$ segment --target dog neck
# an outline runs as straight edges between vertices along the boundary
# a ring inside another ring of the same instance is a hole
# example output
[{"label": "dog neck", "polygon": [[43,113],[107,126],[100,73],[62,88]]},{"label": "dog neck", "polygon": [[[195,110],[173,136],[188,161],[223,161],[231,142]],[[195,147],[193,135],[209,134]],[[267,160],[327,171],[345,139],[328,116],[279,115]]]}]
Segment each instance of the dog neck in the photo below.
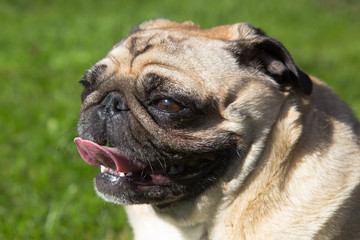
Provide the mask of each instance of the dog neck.
[{"label": "dog neck", "polygon": [[[270,209],[275,209],[277,201],[282,201],[276,198],[282,195],[278,192],[278,187],[282,185],[281,181],[286,178],[281,174],[286,174],[287,171],[278,171],[289,164],[290,157],[303,132],[302,123],[302,115],[299,109],[300,100],[290,96],[285,100],[277,118],[276,123],[272,125],[268,135],[263,135],[263,137],[253,144],[245,160],[246,165],[242,166],[245,170],[237,177],[225,184],[226,194],[225,192],[226,199],[230,199],[233,201],[223,201],[222,208],[227,209],[219,214],[215,223],[216,229],[210,239],[222,239],[223,236],[233,236],[229,239],[263,239],[259,234],[262,230],[263,219],[269,219],[268,213]],[[234,232],[241,234],[234,236]],[[242,231],[236,230],[233,228],[242,229]]]},{"label": "dog neck", "polygon": [[[359,192],[358,180],[360,176],[359,169],[360,165],[359,161],[352,161],[352,167],[345,165],[344,160],[350,157],[357,160],[360,154],[358,142],[351,140],[359,137],[354,134],[356,127],[341,119],[337,119],[346,108],[344,104],[333,103],[326,111],[312,99],[310,99],[311,105],[290,101],[285,102],[278,118],[266,142],[272,143],[265,147],[259,158],[255,168],[249,175],[245,183],[232,195],[234,200],[218,215],[215,223],[216,229],[212,229],[209,239],[290,239],[308,237],[307,239],[335,239],[346,228],[354,228],[353,235],[359,236],[358,229],[360,223],[358,198]],[[337,210],[346,203],[348,208],[356,211],[346,215],[336,214]],[[318,95],[323,96],[320,91],[328,91],[320,86],[315,86]],[[334,146],[342,146],[344,140],[350,146],[343,146],[340,152]],[[321,101],[332,103],[331,95],[329,99]],[[352,117],[350,111],[346,113],[348,118]]]},{"label": "dog neck", "polygon": [[[166,240],[170,239],[175,240],[183,240],[187,239],[196,240],[207,240],[208,236],[207,227],[205,223],[201,223],[193,224],[187,226],[184,222],[180,224],[173,222],[174,218],[164,217],[164,214],[161,218],[159,215],[154,209],[151,205],[134,205],[130,206],[125,206],[127,212],[128,218],[135,234],[135,240],[148,240],[150,236],[156,235],[156,240]],[[172,212],[183,213],[180,208],[179,211]]]}]

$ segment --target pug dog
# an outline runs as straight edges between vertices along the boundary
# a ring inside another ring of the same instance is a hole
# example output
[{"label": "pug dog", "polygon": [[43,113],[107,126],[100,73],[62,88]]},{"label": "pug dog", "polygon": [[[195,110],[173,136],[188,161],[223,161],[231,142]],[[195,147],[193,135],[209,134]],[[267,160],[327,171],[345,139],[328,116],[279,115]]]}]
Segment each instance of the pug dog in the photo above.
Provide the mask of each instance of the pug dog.
[{"label": "pug dog", "polygon": [[360,125],[353,113],[323,82],[303,72],[296,66],[289,53],[280,42],[268,36],[261,30],[245,23],[203,29],[191,22],[178,23],[161,19],[146,22],[133,29],[129,35],[113,47],[105,57],[88,70],[80,82],[84,87],[78,127],[79,137],[74,140],[81,156],[88,164],[101,168],[95,179],[95,189],[98,195],[108,202],[124,205],[136,240],[151,239],[191,240],[290,239],[360,239]]}]

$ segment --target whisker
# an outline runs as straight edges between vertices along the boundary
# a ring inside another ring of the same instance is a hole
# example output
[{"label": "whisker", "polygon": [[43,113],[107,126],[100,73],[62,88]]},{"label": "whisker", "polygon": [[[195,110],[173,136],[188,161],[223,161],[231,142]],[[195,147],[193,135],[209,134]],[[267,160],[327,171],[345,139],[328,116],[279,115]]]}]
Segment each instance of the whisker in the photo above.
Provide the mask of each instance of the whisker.
[{"label": "whisker", "polygon": [[[162,163],[160,159],[156,158],[156,159],[159,163],[161,167],[164,171],[166,171],[166,167],[164,169],[164,164]],[[166,165],[166,162],[164,162],[165,164]]]},{"label": "whisker", "polygon": [[151,169],[152,173],[155,173],[153,168],[150,162],[149,165]]},{"label": "whisker", "polygon": [[143,181],[145,179],[146,175],[145,173],[144,175],[144,169],[142,169],[140,176],[140,181]]}]

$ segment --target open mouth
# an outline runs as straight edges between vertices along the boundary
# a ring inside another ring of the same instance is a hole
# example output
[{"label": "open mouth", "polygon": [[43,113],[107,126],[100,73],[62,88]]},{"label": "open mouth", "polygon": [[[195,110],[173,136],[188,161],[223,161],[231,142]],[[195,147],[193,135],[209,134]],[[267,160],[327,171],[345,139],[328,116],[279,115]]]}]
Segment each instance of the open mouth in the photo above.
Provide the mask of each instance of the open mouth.
[{"label": "open mouth", "polygon": [[209,159],[196,159],[196,161],[190,161],[175,165],[167,166],[165,163],[161,164],[151,164],[136,160],[130,158],[117,148],[106,146],[102,146],[92,141],[81,139],[83,138],[75,138],[74,141],[83,160],[90,165],[101,168],[101,173],[108,176],[107,177],[110,181],[120,183],[129,183],[141,186],[164,185],[168,185],[175,182],[186,183],[204,175],[213,169],[214,161],[210,161]]}]

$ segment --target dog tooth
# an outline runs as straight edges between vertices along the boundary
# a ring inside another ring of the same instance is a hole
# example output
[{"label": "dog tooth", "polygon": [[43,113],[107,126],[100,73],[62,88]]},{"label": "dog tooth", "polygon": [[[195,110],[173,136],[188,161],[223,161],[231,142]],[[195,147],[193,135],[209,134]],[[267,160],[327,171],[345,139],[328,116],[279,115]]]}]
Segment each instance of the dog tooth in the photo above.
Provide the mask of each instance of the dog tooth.
[{"label": "dog tooth", "polygon": [[125,177],[125,173],[124,172],[120,172],[120,177]]},{"label": "dog tooth", "polygon": [[105,172],[106,168],[105,166],[101,165],[101,172]]},{"label": "dog tooth", "polygon": [[128,177],[130,177],[134,175],[132,174],[134,173],[130,172],[125,175]]}]

